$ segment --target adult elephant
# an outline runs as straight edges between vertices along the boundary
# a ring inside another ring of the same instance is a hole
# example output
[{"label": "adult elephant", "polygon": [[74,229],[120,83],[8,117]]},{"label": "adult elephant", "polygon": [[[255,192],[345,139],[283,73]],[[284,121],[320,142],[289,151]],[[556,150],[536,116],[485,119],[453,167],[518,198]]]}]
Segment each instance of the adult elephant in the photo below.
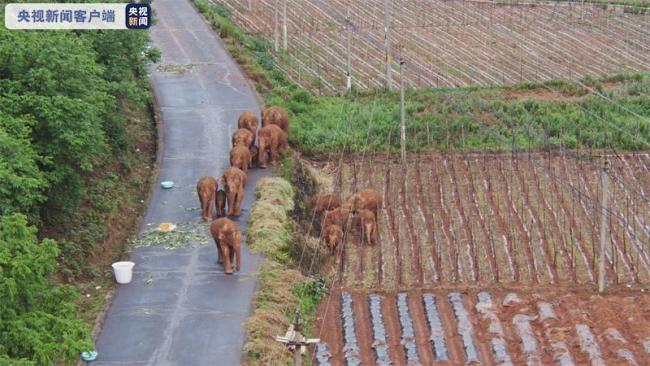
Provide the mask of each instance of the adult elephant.
[{"label": "adult elephant", "polygon": [[374,213],[376,220],[378,215],[378,211],[382,205],[382,200],[381,195],[374,190],[375,189],[367,188],[363,189],[352,195],[347,199],[347,203],[351,208],[354,215],[358,210],[365,209],[369,210]]},{"label": "adult elephant", "polygon": [[241,216],[241,204],[243,200],[245,191],[244,189],[246,181],[246,174],[240,169],[236,167],[230,167],[222,175],[222,181],[226,195],[227,205],[227,216]]},{"label": "adult elephant", "polygon": [[241,267],[241,231],[236,223],[226,218],[220,218],[213,221],[210,226],[210,231],[216,245],[218,253],[218,263],[224,263],[224,270],[225,274],[233,274],[233,263],[234,265],[234,270],[239,271]]},{"label": "adult elephant", "polygon": [[205,176],[200,178],[198,182],[196,187],[200,202],[202,213],[202,218],[206,221],[212,221],[212,208],[215,203],[215,199],[218,186],[218,181],[213,177],[209,176]]},{"label": "adult elephant", "polygon": [[246,129],[250,131],[254,137],[257,130],[258,125],[258,121],[257,117],[253,112],[249,111],[245,111],[239,116],[238,121],[238,129]]},{"label": "adult elephant", "polygon": [[271,124],[260,129],[258,139],[258,163],[260,168],[267,168],[267,152],[273,165],[276,166],[279,154],[282,150],[286,149],[288,145],[287,136],[282,129],[275,125]]},{"label": "adult elephant", "polygon": [[265,127],[271,124],[276,125],[282,129],[287,134],[289,130],[289,117],[288,112],[284,109],[280,107],[276,106],[271,107],[267,108],[262,112],[262,127]]},{"label": "adult elephant", "polygon": [[245,173],[247,173],[248,169],[252,164],[250,152],[249,148],[245,146],[241,145],[237,145],[231,149],[230,156],[230,162],[231,166],[236,167],[243,171]]}]

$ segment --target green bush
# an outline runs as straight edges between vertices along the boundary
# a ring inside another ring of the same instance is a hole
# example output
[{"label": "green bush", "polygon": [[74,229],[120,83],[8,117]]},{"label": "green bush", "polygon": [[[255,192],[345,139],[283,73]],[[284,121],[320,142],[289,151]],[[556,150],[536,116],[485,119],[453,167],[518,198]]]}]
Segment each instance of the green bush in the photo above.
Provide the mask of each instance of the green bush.
[{"label": "green bush", "polygon": [[53,240],[46,239],[39,243],[35,228],[28,226],[26,216],[19,214],[4,215],[0,220],[0,341],[0,358],[28,361],[36,365],[51,365],[57,362],[72,362],[78,355],[80,351],[93,349],[88,328],[77,319],[73,301],[79,296],[71,287],[51,284],[50,277],[57,267],[58,248]]}]

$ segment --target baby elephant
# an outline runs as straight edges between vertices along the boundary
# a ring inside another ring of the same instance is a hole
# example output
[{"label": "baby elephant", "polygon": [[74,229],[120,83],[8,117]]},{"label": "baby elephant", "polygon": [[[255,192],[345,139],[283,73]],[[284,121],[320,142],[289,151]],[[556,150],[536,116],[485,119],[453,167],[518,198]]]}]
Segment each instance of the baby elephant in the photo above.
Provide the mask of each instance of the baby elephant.
[{"label": "baby elephant", "polygon": [[228,206],[227,215],[230,216],[240,216],[241,212],[241,204],[244,198],[246,179],[246,174],[240,169],[236,167],[229,167],[223,174],[221,179],[223,184]]},{"label": "baby elephant", "polygon": [[336,254],[337,249],[343,237],[343,231],[341,226],[335,225],[330,225],[323,230],[322,237],[323,240],[329,249],[332,255]]},{"label": "baby elephant", "polygon": [[356,212],[360,219],[361,229],[361,238],[362,244],[372,245],[376,244],[377,227],[376,222],[375,214],[369,210],[365,209],[361,209]]},{"label": "baby elephant", "polygon": [[333,194],[324,194],[320,195],[317,195],[312,198],[313,213],[320,215],[324,212],[328,210],[332,210],[341,207],[341,202],[337,195]]},{"label": "baby elephant", "polygon": [[251,160],[250,151],[248,147],[241,145],[237,145],[232,148],[230,154],[230,162],[231,166],[236,167],[240,169],[246,174],[251,164]]},{"label": "baby elephant", "polygon": [[210,232],[215,242],[218,253],[218,263],[224,263],[224,268],[225,274],[233,274],[233,263],[236,256],[236,262],[234,265],[234,270],[239,271],[241,267],[241,232],[236,223],[226,218],[220,218],[213,221],[210,226]]},{"label": "baby elephant", "polygon": [[216,191],[216,209],[217,215],[218,217],[222,217],[226,215],[226,194],[224,190],[220,189]]},{"label": "baby elephant", "polygon": [[251,147],[250,145],[249,151],[251,159],[251,162],[249,167],[252,168],[257,164],[258,160],[258,147],[254,145],[252,145]]},{"label": "baby elephant", "polygon": [[325,212],[321,222],[321,228],[327,229],[326,228],[332,225],[336,225],[344,229],[346,227],[348,218],[350,213],[350,210],[344,207],[340,207],[335,209],[331,210]]},{"label": "baby elephant", "polygon": [[240,128],[233,134],[232,139],[232,146],[234,147],[238,145],[241,145],[245,147],[249,147],[253,145],[255,136],[248,129]]},{"label": "baby elephant", "polygon": [[[216,179],[210,176],[203,176],[197,183],[197,193],[199,197],[202,213],[202,218],[206,221],[212,221],[212,208],[215,203],[215,197],[218,184]],[[217,212],[218,215],[218,209]]]}]

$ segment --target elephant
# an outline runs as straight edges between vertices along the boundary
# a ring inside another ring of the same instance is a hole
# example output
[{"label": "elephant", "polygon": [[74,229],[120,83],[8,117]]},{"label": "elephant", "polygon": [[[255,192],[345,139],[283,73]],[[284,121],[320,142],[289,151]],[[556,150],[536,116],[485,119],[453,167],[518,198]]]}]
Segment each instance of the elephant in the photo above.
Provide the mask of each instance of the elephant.
[{"label": "elephant", "polygon": [[250,168],[252,168],[257,164],[258,160],[258,155],[259,151],[257,146],[253,145],[249,148],[249,150],[251,159]]},{"label": "elephant", "polygon": [[210,232],[215,242],[218,253],[218,263],[224,263],[224,270],[225,274],[233,274],[233,264],[235,257],[234,270],[239,271],[241,267],[241,232],[237,224],[227,218],[220,218],[213,221],[210,226]]},{"label": "elephant", "polygon": [[241,169],[245,173],[247,173],[248,169],[251,164],[251,157],[249,148],[241,145],[237,145],[232,148],[230,154],[230,165]]},{"label": "elephant", "polygon": [[232,139],[232,146],[234,147],[238,145],[241,145],[245,147],[249,147],[253,145],[255,135],[248,130],[244,128],[240,128],[233,134]]},{"label": "elephant", "polygon": [[222,217],[226,215],[226,194],[224,190],[220,189],[216,191],[216,208],[217,216]]},{"label": "elephant", "polygon": [[265,109],[262,114],[262,127],[268,126],[270,124],[276,125],[282,129],[287,134],[289,130],[289,116],[286,110],[280,107],[276,106],[272,106]]},{"label": "elephant", "polygon": [[312,198],[313,213],[320,215],[324,212],[328,210],[332,210],[341,206],[341,202],[338,196],[334,194],[323,194],[321,195],[317,195]]},{"label": "elephant", "polygon": [[350,196],[346,201],[352,208],[353,213],[361,209],[367,209],[373,212],[375,216],[376,220],[378,216],[378,211],[382,204],[382,199],[379,193],[377,193],[374,189],[366,188]]},{"label": "elephant", "polygon": [[238,121],[238,129],[247,129],[252,133],[254,138],[257,130],[258,124],[258,120],[256,114],[250,111],[245,111],[239,116]]},{"label": "elephant", "polygon": [[260,168],[267,168],[267,163],[266,154],[268,150],[270,157],[271,163],[274,167],[277,163],[280,152],[287,148],[288,143],[286,134],[276,125],[268,125],[261,128],[259,132],[258,141],[258,162]]},{"label": "elephant", "polygon": [[328,225],[323,231],[322,236],[323,240],[329,249],[331,254],[336,254],[336,251],[343,237],[343,231],[340,225]]},{"label": "elephant", "polygon": [[345,207],[340,207],[332,210],[326,211],[322,219],[321,224],[321,228],[325,228],[325,229],[331,225],[335,225],[339,226],[344,230],[345,230],[350,213],[349,209]]},{"label": "elephant", "polygon": [[357,211],[357,215],[360,219],[361,233],[361,240],[362,244],[372,245],[376,244],[377,227],[375,214],[371,211],[366,209],[360,209]]},{"label": "elephant", "polygon": [[246,182],[246,174],[240,169],[236,167],[230,167],[222,175],[222,181],[227,200],[227,216],[240,216],[241,212],[241,204],[243,200],[245,191],[244,189]]},{"label": "elephant", "polygon": [[214,205],[216,192],[218,185],[218,183],[216,179],[210,176],[203,176],[197,183],[197,193],[199,197],[202,213],[202,218],[206,221],[212,221],[212,206]]}]

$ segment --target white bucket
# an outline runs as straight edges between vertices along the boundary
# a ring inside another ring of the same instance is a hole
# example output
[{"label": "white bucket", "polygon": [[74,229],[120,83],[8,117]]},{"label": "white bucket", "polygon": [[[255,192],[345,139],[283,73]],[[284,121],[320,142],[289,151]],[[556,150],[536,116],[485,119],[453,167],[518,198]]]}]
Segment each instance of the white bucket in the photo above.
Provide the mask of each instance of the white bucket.
[{"label": "white bucket", "polygon": [[117,283],[122,284],[127,284],[131,282],[133,273],[133,268],[135,264],[134,262],[126,261],[119,261],[121,262],[116,262],[111,265],[113,269],[115,277]]}]

